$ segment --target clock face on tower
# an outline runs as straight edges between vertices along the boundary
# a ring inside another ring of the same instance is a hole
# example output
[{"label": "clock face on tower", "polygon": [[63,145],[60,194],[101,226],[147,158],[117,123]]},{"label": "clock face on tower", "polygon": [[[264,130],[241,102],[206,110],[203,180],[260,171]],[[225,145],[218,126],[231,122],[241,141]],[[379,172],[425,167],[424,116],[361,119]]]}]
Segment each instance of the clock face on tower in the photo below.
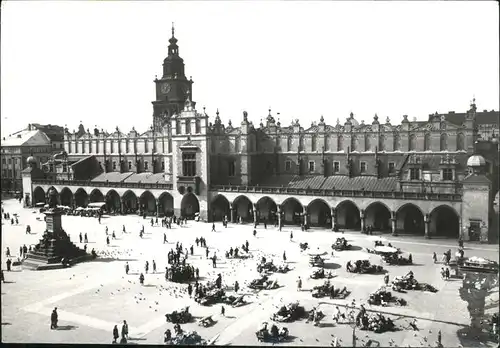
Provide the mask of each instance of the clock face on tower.
[{"label": "clock face on tower", "polygon": [[161,86],[161,92],[164,93],[168,93],[171,89],[171,87],[169,83],[163,83]]}]

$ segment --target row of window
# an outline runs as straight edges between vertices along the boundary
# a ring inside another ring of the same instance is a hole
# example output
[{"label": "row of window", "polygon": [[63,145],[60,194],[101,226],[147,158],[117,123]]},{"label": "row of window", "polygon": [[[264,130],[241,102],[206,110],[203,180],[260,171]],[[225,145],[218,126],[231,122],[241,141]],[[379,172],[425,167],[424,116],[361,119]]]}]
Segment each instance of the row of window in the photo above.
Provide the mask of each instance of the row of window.
[{"label": "row of window", "polygon": [[[104,143],[97,141],[98,142],[92,141],[85,141],[75,143],[70,141],[68,144],[68,151],[71,153],[99,153],[103,149]],[[120,149],[122,142],[116,143],[111,141],[106,144],[110,144],[110,153],[116,153],[118,149]],[[132,141],[124,140],[125,146],[125,152],[130,154],[132,149],[130,145],[134,145]],[[144,153],[150,152],[150,144],[147,140],[144,143]],[[168,149],[172,148],[171,138],[168,138]]]},{"label": "row of window", "polygon": [[[340,171],[340,162],[338,161],[334,161],[333,164],[333,172],[335,173],[339,173]],[[361,160],[360,165],[360,173],[366,173],[367,169],[367,163]],[[316,168],[315,167],[315,161],[309,161],[308,164],[308,171],[311,172],[315,172]],[[287,160],[285,163],[285,171],[289,172],[290,170],[291,172],[292,165],[292,161]],[[388,165],[389,169],[389,173],[394,173],[395,171],[395,163],[390,161]]]},{"label": "row of window", "polygon": [[[149,165],[148,161],[144,161],[144,170],[149,170]],[[117,170],[117,162],[113,160],[112,165],[113,170]],[[128,170],[132,170],[132,161],[128,161]],[[165,164],[162,160],[161,165],[161,170],[164,171],[165,169]],[[102,162],[99,161],[99,165],[102,169]]]},{"label": "row of window", "polygon": [[[201,121],[200,119],[196,119],[195,122],[195,133],[197,134],[201,133]],[[191,120],[187,119],[185,121],[185,127],[186,133],[184,134],[191,134]],[[176,120],[176,134],[182,134],[181,129],[181,124],[180,120]]]},{"label": "row of window", "polygon": [[[445,181],[449,181],[453,180],[453,169],[449,168],[445,168],[441,170],[442,176],[442,180]],[[411,168],[410,171],[410,180],[421,180],[420,172],[420,168]]]}]

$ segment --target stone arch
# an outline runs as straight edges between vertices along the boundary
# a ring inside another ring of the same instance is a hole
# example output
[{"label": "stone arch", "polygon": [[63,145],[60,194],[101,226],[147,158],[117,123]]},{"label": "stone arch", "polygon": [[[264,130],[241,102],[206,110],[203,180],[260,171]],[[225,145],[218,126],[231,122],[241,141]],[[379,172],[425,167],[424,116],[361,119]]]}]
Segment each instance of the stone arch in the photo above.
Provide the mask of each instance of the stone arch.
[{"label": "stone arch", "polygon": [[396,214],[396,230],[405,233],[420,235],[424,235],[425,232],[424,215],[420,208],[414,204],[410,203],[406,203],[399,208]]},{"label": "stone arch", "polygon": [[320,199],[315,199],[310,202],[307,208],[308,217],[309,217],[308,221],[308,225],[312,226],[327,227],[331,227],[331,207],[324,200]]},{"label": "stone arch", "polygon": [[127,190],[122,196],[121,200],[122,200],[124,208],[123,211],[125,214],[132,213],[136,213],[138,209],[138,202],[137,197],[133,191],[129,190]]},{"label": "stone arch", "polygon": [[196,214],[200,211],[199,203],[198,199],[195,194],[191,193],[186,193],[183,197],[181,201],[181,216],[190,219],[194,219]]},{"label": "stone arch", "polygon": [[171,194],[167,192],[163,192],[159,197],[157,202],[158,206],[158,210],[161,216],[173,216],[174,214],[174,200]]},{"label": "stone arch", "polygon": [[460,234],[460,230],[459,215],[453,208],[447,205],[440,205],[432,210],[430,214],[429,229],[429,234],[432,235],[443,236],[455,238],[458,238]]},{"label": "stone arch", "polygon": [[104,196],[100,190],[98,189],[93,189],[90,194],[89,197],[89,202],[93,203],[94,202],[104,202],[105,200]]},{"label": "stone arch", "polygon": [[230,204],[228,200],[225,196],[219,194],[212,199],[211,207],[212,221],[222,221],[224,217],[228,216],[227,217],[228,220],[231,221],[231,217],[230,215],[231,211],[230,208]]},{"label": "stone arch", "polygon": [[46,196],[45,192],[42,187],[38,186],[34,189],[33,194],[33,204],[44,203],[45,205],[46,201]]},{"label": "stone arch", "polygon": [[277,209],[277,205],[275,201],[268,196],[264,196],[257,201],[256,206],[257,220],[259,221],[274,222],[276,218]]},{"label": "stone arch", "polygon": [[243,222],[249,222],[253,221],[253,207],[252,203],[249,198],[243,195],[236,197],[233,201],[233,208],[235,211],[237,221],[241,220],[240,219],[240,217]]},{"label": "stone arch", "polygon": [[61,205],[65,206],[72,207],[73,203],[73,194],[71,190],[68,187],[64,187],[61,191],[60,195],[60,199]]},{"label": "stone arch", "polygon": [[82,188],[78,188],[74,195],[74,201],[76,206],[79,207],[86,207],[89,201],[89,198],[87,192]]},{"label": "stone arch", "polygon": [[336,208],[336,223],[339,229],[345,229],[360,230],[361,228],[360,212],[358,208],[355,203],[349,200],[346,200],[339,203]]},{"label": "stone arch", "polygon": [[142,213],[148,215],[156,215],[156,200],[154,196],[150,191],[146,190],[140,195],[139,200],[139,206]]},{"label": "stone arch", "polygon": [[417,146],[416,138],[415,134],[410,134],[409,139],[409,151],[415,151]]},{"label": "stone arch", "polygon": [[373,231],[389,231],[391,228],[391,211],[386,204],[377,201],[370,204],[365,210],[364,217],[365,215],[365,227],[371,227]]},{"label": "stone arch", "polygon": [[293,197],[289,197],[281,204],[282,224],[284,225],[285,223],[295,225],[301,225],[303,222],[303,207],[297,199]]},{"label": "stone arch", "polygon": [[119,194],[114,190],[112,189],[107,192],[105,199],[107,211],[113,213],[120,212],[121,210],[121,203]]}]

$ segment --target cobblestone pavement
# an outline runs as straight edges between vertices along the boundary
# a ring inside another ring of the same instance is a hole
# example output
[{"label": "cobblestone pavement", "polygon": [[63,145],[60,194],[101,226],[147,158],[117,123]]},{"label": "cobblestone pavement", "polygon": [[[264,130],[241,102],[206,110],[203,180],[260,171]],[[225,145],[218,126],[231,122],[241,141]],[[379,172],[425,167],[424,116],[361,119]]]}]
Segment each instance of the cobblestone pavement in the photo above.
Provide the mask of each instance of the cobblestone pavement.
[{"label": "cobblestone pavement", "polygon": [[[89,238],[88,248],[107,253],[108,257],[65,269],[46,271],[28,271],[15,266],[12,272],[5,272],[7,283],[2,285],[2,342],[29,343],[111,343],[113,326],[127,320],[132,344],[163,344],[163,331],[173,326],[165,321],[165,313],[190,305],[190,312],[197,318],[213,314],[217,324],[203,329],[196,322],[183,325],[184,330],[195,330],[206,340],[218,335],[217,344],[258,345],[254,332],[262,321],[270,321],[270,316],[279,304],[297,300],[308,310],[317,305],[327,316],[320,327],[315,327],[302,321],[285,324],[294,338],[287,345],[301,345],[331,346],[332,336],[340,337],[342,346],[352,346],[352,327],[347,324],[333,324],[332,316],[335,305],[345,305],[355,299],[358,304],[366,301],[369,294],[383,284],[383,275],[360,275],[347,273],[344,266],[348,260],[367,259],[376,264],[381,264],[380,257],[365,252],[362,248],[373,246],[373,242],[366,236],[356,232],[342,234],[318,229],[306,232],[294,229],[294,242],[289,239],[291,228],[284,228],[281,233],[271,226],[266,230],[259,225],[257,237],[252,237],[252,226],[230,224],[227,229],[216,223],[217,232],[210,232],[211,224],[188,222],[187,226],[175,226],[170,230],[157,226],[151,227],[150,221],[134,216],[104,217],[100,225],[95,218],[62,216],[63,227],[77,245],[79,232],[87,233]],[[405,274],[412,268],[417,280],[430,283],[441,290],[437,293],[413,292],[397,295],[409,301],[407,307],[385,307],[365,306],[370,310],[392,314],[399,327],[405,327],[416,317],[419,331],[402,330],[381,335],[357,330],[358,346],[370,339],[377,341],[383,346],[435,346],[438,330],[442,331],[443,346],[457,346],[461,344],[456,332],[470,323],[467,305],[459,296],[460,280],[442,281],[439,272],[440,266],[432,263],[432,251],[440,255],[448,249],[456,250],[456,240],[426,240],[422,238],[383,236],[406,253],[411,252],[415,263],[412,267],[400,266],[385,266],[391,277]],[[223,274],[223,282],[231,288],[236,279],[242,286],[241,292],[247,294],[248,305],[237,308],[226,307],[226,317],[220,317],[220,305],[205,307],[199,305],[186,294],[186,285],[165,282],[164,271],[167,264],[167,252],[179,241],[188,249],[200,235],[206,237],[211,254],[216,251],[219,260],[217,268],[213,269],[210,260],[206,260],[204,249],[195,247],[194,255],[187,260],[198,268],[204,280],[213,280],[218,272]],[[346,286],[353,293],[345,300],[313,299],[310,292],[313,286],[321,284],[323,280],[308,279],[311,272],[306,254],[300,252],[298,243],[306,241],[314,248],[318,247],[331,251],[330,246],[336,237],[344,235],[358,250],[335,253],[326,262],[326,267],[337,276],[331,281],[337,286]],[[12,226],[9,221],[2,220],[2,268],[5,269],[5,248],[10,246],[11,254],[17,257],[20,245],[35,245],[41,237],[45,226],[42,215],[34,209],[24,209],[15,200],[6,200],[2,206],[8,213],[19,213],[20,224]],[[275,290],[255,292],[245,286],[256,274],[256,264],[262,255],[280,262],[285,251],[292,271],[286,274],[275,274],[270,277],[277,280],[281,287]],[[466,255],[476,255],[498,261],[498,246],[466,244]],[[227,248],[241,246],[248,239],[250,250],[254,257],[248,260],[225,260],[223,256]],[[138,278],[147,259],[151,265],[154,258],[157,265],[157,274],[145,274],[145,287],[139,284]],[[52,307],[58,307],[60,330],[49,330]],[[112,240],[110,246],[106,246],[105,226],[117,234],[117,240]],[[302,292],[296,291],[296,280],[299,275],[304,280]],[[147,232],[142,240],[138,235],[142,224]],[[132,270],[125,276],[124,267],[127,261]],[[31,225],[33,234],[25,234],[26,224]],[[168,243],[163,245],[163,232],[167,233]],[[128,233],[121,233],[124,224]]]}]

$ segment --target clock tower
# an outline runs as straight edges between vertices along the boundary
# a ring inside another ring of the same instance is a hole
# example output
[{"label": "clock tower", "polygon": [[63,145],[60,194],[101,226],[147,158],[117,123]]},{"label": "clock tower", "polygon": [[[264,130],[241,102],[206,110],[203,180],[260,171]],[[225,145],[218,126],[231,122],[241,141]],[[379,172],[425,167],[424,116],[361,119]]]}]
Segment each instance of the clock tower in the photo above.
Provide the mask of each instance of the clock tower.
[{"label": "clock tower", "polygon": [[[193,82],[191,78],[187,80],[184,70],[184,64],[183,60],[179,55],[179,48],[177,44],[177,40],[174,35],[174,28],[172,25],[172,36],[169,41],[168,52],[168,56],[164,59],[163,66],[163,74],[161,79],[155,79],[156,95],[156,100],[152,102],[153,106],[153,123],[155,131],[161,131],[164,125],[167,124],[171,116],[179,113],[183,110],[188,94],[192,99],[192,86]],[[193,102],[193,108],[195,103]]]}]

